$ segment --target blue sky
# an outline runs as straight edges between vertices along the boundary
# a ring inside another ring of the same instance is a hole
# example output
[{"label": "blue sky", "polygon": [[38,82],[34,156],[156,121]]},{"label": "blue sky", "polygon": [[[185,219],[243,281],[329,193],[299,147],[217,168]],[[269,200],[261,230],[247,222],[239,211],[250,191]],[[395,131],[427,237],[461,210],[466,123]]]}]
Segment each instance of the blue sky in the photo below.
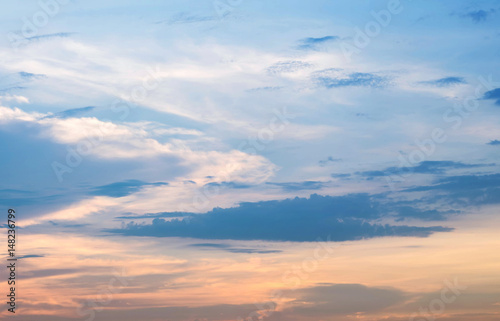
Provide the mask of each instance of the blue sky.
[{"label": "blue sky", "polygon": [[[0,159],[0,205],[21,211],[20,227],[32,238],[66,234],[78,248],[101,242],[124,251],[115,265],[142,259],[125,251],[129,243],[148,242],[147,260],[172,250],[168,260],[189,260],[200,254],[219,268],[207,280],[216,280],[227,256],[273,256],[277,273],[292,255],[297,259],[319,237],[339,243],[391,246],[394,239],[446,247],[467,228],[490,229],[484,225],[500,203],[499,143],[500,99],[499,47],[500,5],[497,1],[370,1],[359,3],[344,1],[98,1],[57,0],[3,5],[0,22],[4,37],[0,37],[0,147],[5,153]],[[352,278],[335,280],[325,277],[326,269],[278,308],[288,320],[341,315],[346,318],[357,311],[368,319],[399,318],[413,308],[408,298],[424,297],[436,289],[431,287],[419,290],[409,285]],[[247,311],[249,302],[230,301],[223,293],[215,299],[201,298],[202,307],[179,297],[178,304],[191,310],[154,301],[149,320],[154,320],[164,307],[179,320],[186,320],[206,308],[208,319],[218,320],[211,309]],[[315,297],[324,290],[334,299],[339,288],[353,296],[383,296],[378,302],[363,301],[364,308],[332,311]],[[44,270],[53,269],[51,251],[29,242],[31,253],[24,253],[26,262],[46,261]],[[38,311],[36,299],[29,298],[30,313],[70,318],[71,302],[66,302],[53,313]],[[260,290],[251,289],[254,299],[277,285],[259,275]],[[454,314],[458,321],[481,307],[466,304]],[[126,319],[112,305],[104,319]],[[78,278],[86,266],[74,266],[67,270]],[[488,292],[486,285],[473,278],[479,293]],[[202,280],[197,264],[189,272]],[[483,320],[494,320],[491,305]],[[181,245],[164,249],[172,240]],[[477,226],[463,223],[474,217]],[[359,264],[359,257],[352,256],[350,263]],[[298,307],[302,301],[317,307]],[[286,244],[299,244],[294,251]],[[226,293],[230,286],[215,292]],[[150,295],[162,292],[151,288]]]}]

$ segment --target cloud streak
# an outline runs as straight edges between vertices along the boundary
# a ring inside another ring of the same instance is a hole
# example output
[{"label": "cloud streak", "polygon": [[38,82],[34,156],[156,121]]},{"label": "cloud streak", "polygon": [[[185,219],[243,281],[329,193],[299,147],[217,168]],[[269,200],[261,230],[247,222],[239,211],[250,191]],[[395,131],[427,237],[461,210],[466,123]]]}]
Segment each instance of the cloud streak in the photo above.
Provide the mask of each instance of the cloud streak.
[{"label": "cloud streak", "polygon": [[299,45],[298,43],[297,49],[302,50],[317,50],[319,46],[320,45],[336,41],[340,39],[338,36],[325,36],[323,37],[317,37],[319,38],[311,37],[304,38],[300,40],[299,41]]},{"label": "cloud streak", "polygon": [[330,69],[316,72],[313,76],[313,81],[320,86],[330,89],[332,88],[351,87],[382,87],[388,84],[388,78],[371,73],[361,72],[357,72],[345,74],[341,70],[337,69]]},{"label": "cloud streak", "polygon": [[461,84],[465,84],[467,83],[464,78],[452,76],[453,77],[447,77],[434,80],[427,81],[421,82],[421,84],[430,85],[438,87],[448,87]]}]

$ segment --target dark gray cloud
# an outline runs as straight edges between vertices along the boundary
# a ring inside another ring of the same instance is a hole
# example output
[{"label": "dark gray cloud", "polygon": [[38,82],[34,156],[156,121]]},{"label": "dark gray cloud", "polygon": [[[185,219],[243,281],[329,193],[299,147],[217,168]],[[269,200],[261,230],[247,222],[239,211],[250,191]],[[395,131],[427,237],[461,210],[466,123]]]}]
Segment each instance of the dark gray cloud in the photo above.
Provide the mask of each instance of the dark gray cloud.
[{"label": "dark gray cloud", "polygon": [[442,78],[434,80],[421,82],[421,84],[431,85],[439,87],[448,87],[454,85],[461,84],[465,84],[467,83],[464,78],[460,77],[444,77],[446,78]]},{"label": "dark gray cloud", "polygon": [[340,39],[338,36],[326,36],[322,37],[317,37],[319,38],[310,37],[304,38],[299,40],[299,45],[298,43],[297,49],[302,50],[314,50],[318,49],[318,46],[324,44],[331,42],[336,41]]},{"label": "dark gray cloud", "polygon": [[275,201],[266,201],[251,203],[242,203],[237,207],[224,209],[216,208],[205,214],[192,213],[189,220],[172,219],[168,221],[157,218],[153,220],[152,224],[137,224],[132,222],[122,229],[116,229],[107,231],[126,235],[168,237],[189,237],[201,239],[265,240],[270,241],[295,241],[299,242],[316,241],[318,237],[325,238],[329,235],[332,241],[340,241],[389,236],[403,236],[426,237],[436,232],[447,232],[453,229],[440,226],[425,227],[398,225],[378,224],[373,221],[394,212],[398,204],[385,205],[366,194],[356,194],[336,197],[313,194],[308,198],[298,198]]},{"label": "dark gray cloud", "polygon": [[326,186],[326,182],[314,181],[304,181],[302,182],[289,182],[275,183],[269,182],[265,184],[282,187],[281,188],[285,191],[290,192],[304,190],[317,190],[322,188]]},{"label": "dark gray cloud", "polygon": [[494,89],[485,93],[483,97],[483,99],[490,100],[495,100],[495,104],[498,105],[500,105],[500,88],[495,88],[497,89]]},{"label": "dark gray cloud", "polygon": [[358,72],[340,76],[330,76],[331,72],[335,72],[339,70],[333,70],[329,69],[329,70],[320,71],[314,74],[313,77],[314,82],[321,86],[328,88],[349,87],[353,86],[374,87],[382,87],[387,85],[388,81],[387,77],[379,76],[375,74],[371,73],[362,73]]},{"label": "dark gray cloud", "polygon": [[126,196],[139,191],[145,186],[161,186],[168,185],[168,183],[160,182],[152,183],[148,183],[138,180],[128,180],[126,181],[118,182],[106,185],[96,187],[89,193],[92,195],[113,197],[117,198]]}]

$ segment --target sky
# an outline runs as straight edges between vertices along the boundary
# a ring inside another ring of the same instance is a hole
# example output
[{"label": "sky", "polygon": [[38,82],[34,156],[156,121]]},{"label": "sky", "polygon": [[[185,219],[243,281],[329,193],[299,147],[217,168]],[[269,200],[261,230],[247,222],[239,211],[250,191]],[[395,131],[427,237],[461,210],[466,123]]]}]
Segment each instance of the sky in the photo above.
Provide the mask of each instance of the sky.
[{"label": "sky", "polygon": [[[3,3],[0,12],[0,207],[6,219],[9,208],[16,210],[18,270],[16,315],[3,303],[0,318],[28,321],[226,321],[230,320],[343,321],[487,321],[500,320],[499,238],[500,178],[500,2],[483,0],[375,0],[371,1],[223,0],[116,1],[44,0]],[[2,280],[8,279],[6,268],[1,271]],[[6,236],[7,219],[0,226]]]}]

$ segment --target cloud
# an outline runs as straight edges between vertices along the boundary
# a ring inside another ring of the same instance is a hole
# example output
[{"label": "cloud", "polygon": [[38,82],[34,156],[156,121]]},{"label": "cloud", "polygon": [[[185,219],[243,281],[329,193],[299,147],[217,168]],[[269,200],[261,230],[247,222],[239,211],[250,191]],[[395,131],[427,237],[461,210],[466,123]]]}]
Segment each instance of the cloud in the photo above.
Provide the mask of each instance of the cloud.
[{"label": "cloud", "polygon": [[22,255],[24,256],[20,256],[16,257],[19,259],[32,258],[41,258],[45,256],[43,255]]},{"label": "cloud", "polygon": [[[76,321],[80,319],[74,318],[68,318],[67,316],[61,317],[48,314],[49,315],[29,315],[27,314],[23,317],[25,321]],[[61,307],[60,305],[54,305],[45,303],[41,304],[32,304],[26,303],[24,304],[25,308],[31,308],[33,307],[38,308],[42,307],[45,308],[49,308],[55,310]]]},{"label": "cloud", "polygon": [[494,89],[485,93],[483,97],[483,99],[491,100],[495,100],[495,104],[498,105],[500,105],[500,88],[495,88],[497,89]]},{"label": "cloud", "polygon": [[[31,82],[38,80],[46,79],[48,77],[44,74],[37,74],[24,71],[19,71],[21,72],[9,73],[0,77],[0,88],[1,86],[0,92],[8,92],[16,90],[21,90],[26,89],[26,85]],[[28,102],[28,99],[21,96],[7,95],[6,97],[2,97],[3,100],[8,101],[12,100],[19,101],[20,98],[22,102]]]},{"label": "cloud", "polygon": [[33,80],[46,78],[48,76],[41,74],[35,74],[22,71],[18,73],[21,78],[28,81]]},{"label": "cloud", "polygon": [[136,214],[130,215],[121,216],[115,217],[118,219],[140,219],[161,218],[168,218],[185,217],[193,215],[191,214],[193,213],[179,212],[161,212],[159,213],[150,213],[139,215],[134,215]]},{"label": "cloud", "polygon": [[443,192],[444,194],[433,195],[432,199],[444,199],[454,204],[469,205],[475,205],[496,204],[500,203],[500,174],[491,174],[489,175],[470,175],[454,176],[438,179],[434,185],[414,187],[406,190],[408,192],[415,192],[430,191]]},{"label": "cloud", "polygon": [[61,32],[57,33],[53,33],[49,34],[41,35],[30,37],[24,38],[29,41],[31,41],[29,42],[43,40],[53,38],[67,38],[75,34],[76,33],[70,32]]},{"label": "cloud", "polygon": [[[159,307],[155,306],[146,308],[131,308],[126,306],[126,301],[121,299],[121,302],[116,302],[117,306],[119,304],[120,309],[105,309],[99,312],[99,317],[105,320],[120,320],[125,321],[148,320],[161,320],[168,316],[168,320],[176,321],[197,320],[235,320],[239,317],[248,315],[256,310],[256,306],[260,306],[262,303],[258,302],[254,304],[224,304],[204,306],[179,306]],[[32,320],[39,320],[38,317]],[[50,318],[45,320],[51,320]]]},{"label": "cloud", "polygon": [[[78,202],[67,205],[59,205],[58,208],[47,211],[39,211],[34,218],[33,215],[25,216],[19,221],[19,225],[25,227],[35,225],[40,225],[45,223],[49,223],[49,230],[56,226],[60,226],[62,228],[80,228],[87,225],[80,223],[84,218],[93,214],[95,214],[109,207],[115,206],[119,203],[115,200],[107,197],[94,197],[89,199],[79,198]],[[66,223],[61,224],[54,221],[61,221],[60,220],[73,222],[68,224]]]},{"label": "cloud", "polygon": [[467,82],[461,77],[447,77],[438,79],[435,80],[419,82],[422,84],[431,85],[439,87],[447,87],[460,84],[466,84]]},{"label": "cloud", "polygon": [[275,91],[285,88],[282,86],[265,86],[263,87],[259,87],[253,88],[246,90],[249,92],[267,91]]},{"label": "cloud", "polygon": [[313,66],[309,63],[300,61],[286,61],[282,62],[279,62],[274,64],[266,69],[267,73],[271,74],[272,75],[276,75],[284,73],[291,73],[296,72],[303,69],[312,67]]},{"label": "cloud", "polygon": [[468,12],[460,16],[464,18],[469,18],[473,20],[476,23],[482,22],[488,20],[486,19],[497,11],[494,9],[486,10],[480,9],[482,10],[477,10]]},{"label": "cloud", "polygon": [[313,73],[313,81],[319,85],[327,88],[350,87],[354,86],[371,87],[380,87],[385,86],[388,82],[386,77],[379,76],[372,73],[366,73],[358,72],[345,74],[341,69],[328,69],[320,71]]},{"label": "cloud", "polygon": [[280,253],[283,251],[279,250],[262,250],[252,249],[234,248],[230,248],[225,250],[232,253],[238,253],[253,254],[257,253],[258,254],[263,254]]},{"label": "cloud", "polygon": [[315,181],[305,181],[301,182],[288,182],[278,183],[268,182],[265,184],[277,186],[281,187],[284,191],[290,192],[304,190],[317,190],[322,188],[326,186],[325,182]]},{"label": "cloud", "polygon": [[[137,167],[142,163],[148,162],[155,165],[141,168],[144,176],[144,168],[149,168],[156,173],[171,172],[178,176],[184,174],[187,168],[191,168],[191,174],[182,179],[187,180],[195,180],[209,174],[216,176],[215,181],[230,178],[232,182],[247,183],[257,183],[270,177],[274,174],[276,166],[260,155],[250,155],[241,151],[232,149],[215,150],[190,148],[187,138],[178,143],[178,139],[169,139],[165,142],[158,140],[148,123],[139,122],[133,123],[118,123],[100,120],[94,117],[75,118],[70,116],[82,112],[81,110],[63,112],[62,117],[53,117],[47,118],[47,114],[25,112],[17,108],[0,107],[0,135],[6,135],[3,144],[10,145],[14,144],[19,149],[23,148],[23,154],[26,160],[36,162],[36,166],[40,166],[41,161],[28,156],[39,150],[43,154],[50,155],[52,159],[42,158],[49,163],[46,167],[52,169],[51,160],[66,164],[69,157],[88,160],[92,158],[91,166],[101,166],[112,163],[117,168],[126,164]],[[170,128],[169,134],[194,134],[195,140],[199,132],[183,131],[179,128]],[[107,172],[103,170],[98,176],[104,176]],[[40,144],[44,145],[46,150],[41,150]],[[49,172],[50,176],[56,177],[54,173]],[[34,144],[35,148],[26,147]],[[97,160],[104,163],[97,164]]]},{"label": "cloud", "polygon": [[[378,312],[395,313],[390,317],[376,319],[381,321],[385,320],[402,321],[414,318],[417,315],[425,320],[424,313],[414,313],[422,310],[422,307],[429,307],[431,303],[442,296],[443,290],[425,293],[412,293],[403,291],[393,287],[377,287],[360,284],[318,284],[317,286],[285,292],[284,296],[296,299],[287,303],[284,308],[279,309],[286,320],[294,316],[301,316],[307,319],[316,320],[333,316],[348,316],[364,314],[370,314]],[[458,316],[466,309],[470,311],[487,311],[498,302],[498,292],[483,292],[467,288],[467,291],[458,295],[455,303],[446,307],[449,316]],[[480,320],[494,320],[493,315],[486,313],[479,315],[471,313],[468,318],[464,315],[463,320],[477,319],[477,315],[487,317]],[[404,314],[405,318],[397,318],[398,314]]]},{"label": "cloud", "polygon": [[374,170],[370,171],[356,172],[356,174],[366,177],[382,177],[392,175],[397,175],[413,173],[414,174],[443,174],[449,170],[458,169],[475,168],[485,166],[491,166],[495,164],[465,164],[461,162],[449,161],[423,161],[412,167],[389,167],[385,169],[381,170]]},{"label": "cloud", "polygon": [[486,144],[489,145],[494,145],[492,146],[500,145],[500,141],[498,140],[493,140],[488,143]]},{"label": "cloud", "polygon": [[337,36],[323,36],[325,37],[313,38],[315,37],[310,37],[304,38],[299,40],[299,45],[298,43],[297,49],[304,50],[317,50],[319,45],[339,40],[340,38]]},{"label": "cloud", "polygon": [[[0,102],[2,101],[6,101],[8,102],[13,101],[19,103],[29,103],[29,99],[26,97],[18,95],[10,95],[8,94],[4,96],[0,96]],[[1,89],[0,91],[2,91]]]},{"label": "cloud", "polygon": [[171,25],[177,24],[196,23],[212,21],[214,21],[218,20],[217,17],[213,16],[209,16],[193,15],[192,13],[186,12],[181,12],[174,15],[168,19],[159,21],[155,23],[158,24],[165,23]]},{"label": "cloud", "polygon": [[408,298],[407,294],[397,289],[388,287],[370,287],[359,284],[326,284],[318,286],[296,290],[288,295],[297,297],[298,298],[288,304],[292,305],[283,312],[286,314],[296,314],[311,317],[327,317],[333,315],[346,315],[379,311],[394,305],[402,303]]},{"label": "cloud", "polygon": [[23,278],[25,279],[40,278],[44,278],[52,276],[56,276],[74,274],[81,272],[81,270],[77,269],[40,269],[36,270],[30,271],[25,271],[23,274]]},{"label": "cloud", "polygon": [[62,193],[54,194],[46,194],[38,193],[31,191],[14,190],[10,189],[0,190],[0,204],[2,205],[9,206],[9,204],[16,204],[17,206],[36,205],[47,205],[58,204],[64,202]]},{"label": "cloud", "polygon": [[[174,180],[176,176],[185,172],[171,159],[161,157],[149,161],[145,159],[119,161],[103,160],[97,159],[91,155],[80,155],[81,166],[71,166],[71,172],[65,173],[63,182],[58,181],[56,173],[52,167],[55,161],[66,164],[70,150],[75,151],[78,147],[74,145],[66,146],[53,141],[48,137],[46,128],[36,120],[43,118],[47,114],[40,114],[16,112],[1,114],[4,109],[0,108],[0,149],[10,150],[10,156],[0,159],[0,166],[2,170],[2,177],[10,182],[9,188],[0,190],[0,203],[6,206],[17,206],[22,210],[24,220],[35,216],[44,216],[50,212],[59,211],[83,199],[87,199],[87,207],[93,202],[89,200],[89,195],[95,186],[104,186],[110,183],[123,181],[125,172],[130,177],[140,177],[146,181],[153,181],[156,177],[166,181]],[[76,135],[82,129],[75,126],[71,134]],[[43,122],[64,121],[64,119],[44,119]],[[73,152],[72,160],[77,159]],[[151,168],[149,176],[146,171]]]},{"label": "cloud", "polygon": [[450,211],[428,210],[423,210],[410,206],[402,206],[395,208],[398,217],[397,221],[403,221],[409,219],[417,219],[425,221],[443,221],[447,219],[449,215],[461,213],[458,211]]},{"label": "cloud", "polygon": [[465,164],[461,162],[449,161],[423,161],[411,169],[414,173],[427,174],[441,174],[451,169],[456,169],[475,168],[485,166],[491,166],[491,164]]},{"label": "cloud", "polygon": [[115,197],[116,198],[123,197],[139,191],[145,186],[165,186],[169,184],[162,182],[152,183],[148,183],[137,180],[128,180],[126,181],[118,182],[106,185],[95,187],[90,193],[91,195]]},{"label": "cloud", "polygon": [[231,245],[216,243],[199,243],[195,244],[192,244],[189,246],[201,248],[216,249],[226,251],[232,253],[255,254],[265,254],[280,253],[283,251],[279,250],[263,250],[248,248],[236,248],[229,246]]},{"label": "cloud", "polygon": [[12,86],[8,87],[0,89],[0,92],[9,92],[15,90],[21,90],[26,88],[27,87],[19,86]]},{"label": "cloud", "polygon": [[[446,314],[454,317],[444,320],[486,320],[491,321],[497,319],[487,312],[495,312],[499,304],[500,292],[496,289],[486,290],[480,287],[470,285],[465,283],[465,279],[459,278],[452,280],[447,280],[445,289],[449,289],[451,293],[457,294],[454,304],[446,305]],[[401,309],[405,311],[418,311],[423,307],[430,307],[433,301],[439,298],[443,299],[443,290],[430,292],[415,294],[415,299],[405,302]],[[470,311],[471,315],[460,314],[465,311]],[[425,319],[422,312],[418,315],[423,319]],[[473,311],[483,312],[477,315]],[[483,316],[486,318],[478,318]]]},{"label": "cloud", "polygon": [[333,178],[337,178],[344,179],[351,177],[351,174],[345,173],[332,173],[330,176]]},{"label": "cloud", "polygon": [[190,246],[203,248],[207,247],[208,248],[227,248],[230,246],[226,244],[214,243],[198,243],[196,244],[191,244]]},{"label": "cloud", "polygon": [[323,167],[329,164],[330,163],[339,162],[343,160],[339,158],[334,158],[331,156],[330,155],[327,159],[323,160],[321,160],[318,162],[320,167]]},{"label": "cloud", "polygon": [[248,184],[246,184],[235,182],[211,182],[204,185],[207,187],[218,187],[225,188],[240,189],[244,189],[249,188],[252,186]]},{"label": "cloud", "polygon": [[77,108],[65,110],[61,112],[56,113],[52,115],[49,115],[43,118],[63,118],[61,119],[76,117],[91,111],[95,109],[95,107],[91,106],[86,106],[88,107]]},{"label": "cloud", "polygon": [[242,203],[237,207],[222,209],[218,207],[205,214],[192,213],[189,220],[172,219],[168,221],[157,218],[150,224],[139,225],[132,222],[122,229],[108,230],[112,232],[127,235],[166,237],[189,237],[203,239],[261,240],[272,241],[295,241],[300,242],[315,241],[319,237],[325,237],[330,236],[332,241],[341,241],[388,236],[403,236],[426,237],[436,232],[447,232],[453,229],[440,226],[422,227],[400,225],[396,226],[379,224],[370,222],[385,215],[384,206],[365,194],[356,194],[336,197],[313,194],[308,198],[297,198],[278,201],[264,201],[252,203]]}]

